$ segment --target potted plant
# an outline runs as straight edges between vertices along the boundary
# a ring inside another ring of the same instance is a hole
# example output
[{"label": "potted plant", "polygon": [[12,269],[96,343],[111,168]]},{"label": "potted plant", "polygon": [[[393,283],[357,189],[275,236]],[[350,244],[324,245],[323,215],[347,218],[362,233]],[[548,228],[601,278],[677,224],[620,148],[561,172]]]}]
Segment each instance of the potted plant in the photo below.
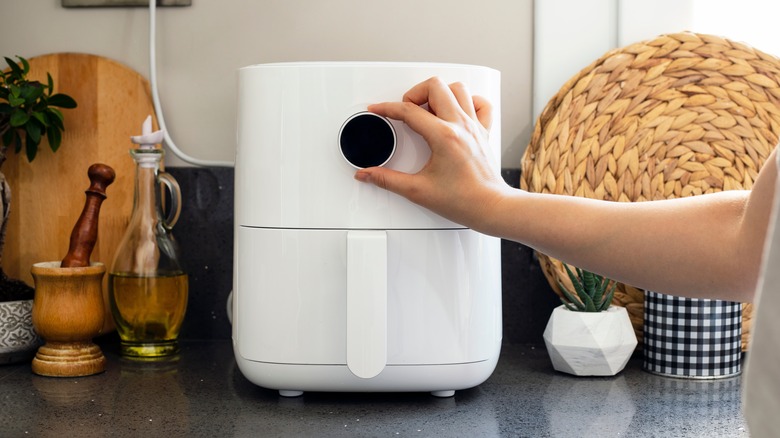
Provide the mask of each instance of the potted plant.
[{"label": "potted plant", "polygon": [[[6,56],[7,70],[0,72],[0,147],[0,170],[11,146],[18,155],[23,149],[26,157],[31,163],[36,156],[41,141],[46,137],[51,151],[56,152],[60,145],[64,128],[63,115],[57,108],[74,108],[78,105],[73,98],[65,94],[53,92],[54,87],[51,75],[47,73],[47,84],[27,79],[31,67],[25,58],[18,57],[18,63]],[[32,328],[31,313],[34,290],[22,281],[8,278],[2,268],[2,256],[11,201],[11,190],[4,174],[0,171],[0,363],[14,362],[33,355],[39,341]]]},{"label": "potted plant", "polygon": [[576,275],[568,266],[564,265],[568,276],[573,285],[574,291],[570,291],[559,282],[565,298],[561,298],[562,305],[554,309],[543,335],[547,349],[555,370],[579,376],[608,376],[617,374],[625,367],[638,342],[625,307],[611,306],[616,282],[596,274],[575,267]]}]

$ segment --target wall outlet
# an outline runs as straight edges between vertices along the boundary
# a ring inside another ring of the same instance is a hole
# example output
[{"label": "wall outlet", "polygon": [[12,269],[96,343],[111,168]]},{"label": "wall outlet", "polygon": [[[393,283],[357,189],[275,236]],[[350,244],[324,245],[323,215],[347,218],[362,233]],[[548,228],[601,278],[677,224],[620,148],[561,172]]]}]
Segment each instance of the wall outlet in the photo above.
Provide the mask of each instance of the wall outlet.
[{"label": "wall outlet", "polygon": [[[70,8],[75,7],[138,7],[149,6],[148,0],[61,0],[62,6]],[[170,6],[191,6],[192,0],[157,0],[157,6],[163,7]]]}]

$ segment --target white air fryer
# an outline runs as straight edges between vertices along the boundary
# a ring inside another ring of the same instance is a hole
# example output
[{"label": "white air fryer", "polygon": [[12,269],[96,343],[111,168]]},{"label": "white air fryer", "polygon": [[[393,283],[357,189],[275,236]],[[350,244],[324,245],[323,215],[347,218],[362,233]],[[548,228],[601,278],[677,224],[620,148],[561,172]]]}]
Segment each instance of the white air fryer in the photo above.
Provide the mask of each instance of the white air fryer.
[{"label": "white air fryer", "polygon": [[450,396],[457,390],[478,386],[492,374],[498,359],[502,339],[500,241],[447,220],[392,193],[353,179],[357,167],[381,166],[406,172],[417,172],[431,155],[424,140],[403,123],[365,112],[369,103],[400,100],[409,88],[434,75],[448,83],[458,81],[467,84],[472,93],[486,97],[494,105],[494,122],[489,139],[496,168],[500,165],[500,72],[484,67],[452,64],[335,62],[331,63],[285,63],[249,66],[239,70],[237,145],[235,176],[235,240],[233,318],[233,347],[239,368],[251,382],[291,397],[306,391],[429,391],[438,396]]}]

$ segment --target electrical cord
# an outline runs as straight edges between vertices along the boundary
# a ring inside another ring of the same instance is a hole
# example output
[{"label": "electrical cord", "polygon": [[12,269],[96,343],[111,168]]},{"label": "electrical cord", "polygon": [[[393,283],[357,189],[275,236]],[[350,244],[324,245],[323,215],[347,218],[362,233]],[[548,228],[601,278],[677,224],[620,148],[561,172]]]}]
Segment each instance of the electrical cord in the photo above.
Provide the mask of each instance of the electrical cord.
[{"label": "electrical cord", "polygon": [[214,161],[198,159],[190,156],[179,149],[175,144],[170,136],[166,127],[160,102],[157,83],[156,62],[156,0],[149,0],[150,29],[149,33],[150,75],[151,89],[154,108],[156,113],[159,126],[164,134],[164,143],[174,154],[183,161],[197,166],[208,167],[233,167],[235,163],[227,161]]}]

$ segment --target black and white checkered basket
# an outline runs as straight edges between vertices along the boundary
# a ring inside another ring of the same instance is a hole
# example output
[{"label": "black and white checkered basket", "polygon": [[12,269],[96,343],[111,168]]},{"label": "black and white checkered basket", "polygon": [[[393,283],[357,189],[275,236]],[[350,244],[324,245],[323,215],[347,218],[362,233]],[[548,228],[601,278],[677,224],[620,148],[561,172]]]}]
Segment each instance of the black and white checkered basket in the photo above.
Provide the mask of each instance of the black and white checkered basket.
[{"label": "black and white checkered basket", "polygon": [[644,307],[644,369],[652,373],[674,377],[711,379],[728,377],[740,374],[742,353],[741,348],[741,317],[742,307],[740,303],[716,300],[685,298],[646,291]]}]

